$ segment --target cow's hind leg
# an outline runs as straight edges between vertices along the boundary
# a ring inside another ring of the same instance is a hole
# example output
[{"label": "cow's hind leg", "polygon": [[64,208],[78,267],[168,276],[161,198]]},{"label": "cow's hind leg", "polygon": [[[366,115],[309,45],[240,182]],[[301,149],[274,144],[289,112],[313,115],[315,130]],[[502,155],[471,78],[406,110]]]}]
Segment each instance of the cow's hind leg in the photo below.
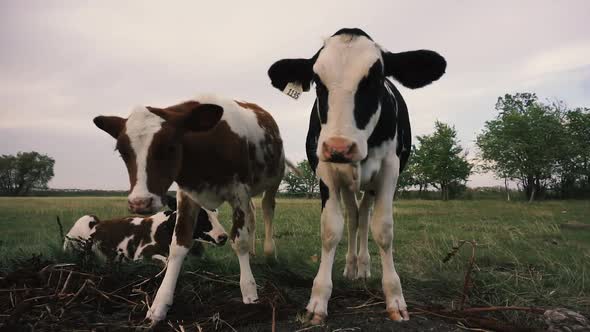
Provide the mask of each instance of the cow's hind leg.
[{"label": "cow's hind leg", "polygon": [[347,190],[342,190],[343,200],[347,211],[348,231],[348,250],[346,256],[346,265],[343,273],[344,277],[352,280],[357,277],[357,255],[358,221],[358,207],[355,193]]},{"label": "cow's hind leg", "polygon": [[395,160],[390,162],[385,161],[382,168],[381,177],[375,200],[375,208],[374,215],[371,221],[371,229],[373,237],[379,248],[382,264],[382,286],[386,301],[386,308],[390,319],[397,321],[408,320],[409,316],[405,300],[402,291],[400,279],[396,271],[394,266],[392,250],[393,230],[393,210],[392,203],[399,170],[399,160],[395,156]]},{"label": "cow's hind leg", "polygon": [[177,281],[184,259],[191,247],[193,242],[193,231],[194,223],[201,208],[195,202],[179,190],[177,194],[178,207],[177,218],[171,243],[170,248],[165,275],[154,300],[146,315],[146,319],[152,320],[152,325],[164,319],[170,306],[172,305],[174,292]]},{"label": "cow's hind leg", "polygon": [[251,198],[247,192],[242,192],[237,194],[235,199],[230,203],[233,209],[233,214],[232,218],[233,224],[230,235],[232,247],[236,253],[238,257],[240,269],[240,286],[244,304],[255,303],[258,299],[256,284],[251,269],[249,260],[250,258],[249,251],[251,246],[250,231],[247,223],[249,219],[251,211],[250,206],[251,202]]},{"label": "cow's hind leg", "polygon": [[365,279],[371,277],[370,266],[370,255],[368,249],[368,237],[369,221],[371,216],[371,212],[374,200],[375,193],[371,191],[364,192],[364,194],[359,207],[359,224],[358,228],[359,242],[359,251],[357,261],[357,278]]},{"label": "cow's hind leg", "polygon": [[276,250],[275,243],[273,237],[273,222],[276,203],[275,198],[280,182],[270,187],[265,191],[263,196],[262,203],[263,216],[265,227],[264,252],[265,256],[270,257],[276,257]]},{"label": "cow's hind leg", "polygon": [[337,245],[341,239],[344,226],[344,221],[340,205],[340,194],[338,190],[330,189],[322,182],[320,182],[320,189],[322,198],[321,231],[322,246],[320,268],[314,280],[310,301],[307,306],[307,319],[311,325],[317,325],[322,323],[327,315],[328,302],[332,291],[332,269]]},{"label": "cow's hind leg", "polygon": [[253,201],[251,200],[250,199],[249,207],[249,211],[250,211],[248,215],[249,216],[248,220],[247,225],[250,231],[250,253],[253,257],[254,256],[256,255],[256,209]]}]

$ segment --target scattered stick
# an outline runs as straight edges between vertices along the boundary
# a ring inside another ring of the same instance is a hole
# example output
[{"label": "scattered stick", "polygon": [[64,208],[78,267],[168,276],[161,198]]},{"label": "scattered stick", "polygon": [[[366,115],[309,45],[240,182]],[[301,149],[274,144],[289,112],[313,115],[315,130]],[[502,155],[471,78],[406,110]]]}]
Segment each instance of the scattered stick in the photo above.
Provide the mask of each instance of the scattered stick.
[{"label": "scattered stick", "polygon": [[56,283],[54,294],[58,295],[58,290],[61,284],[63,276],[63,270],[60,270],[59,272],[59,276],[57,284]]},{"label": "scattered stick", "polygon": [[197,272],[192,271],[188,271],[185,273],[189,274],[194,275],[198,277],[202,278],[206,280],[220,283],[232,285],[239,285],[239,282],[232,280],[228,280],[224,278],[222,279],[217,279],[206,276]]},{"label": "scattered stick", "polygon": [[59,216],[56,216],[56,220],[58,225],[60,237],[60,240],[62,241],[62,245],[65,239],[63,230],[63,226],[62,224]]},{"label": "scattered stick", "polygon": [[151,306],[149,302],[149,297],[148,293],[138,288],[131,290],[135,293],[139,293],[138,294],[144,295],[145,299],[146,300],[142,301],[145,305],[146,306],[148,311],[150,310]]},{"label": "scattered stick", "polygon": [[346,309],[357,309],[374,306],[377,305],[385,304],[385,302],[383,301],[369,303],[373,300],[371,299],[361,305],[356,306],[352,307],[346,307]]},{"label": "scattered stick", "polygon": [[324,326],[322,325],[314,325],[312,326],[311,326],[304,328],[296,330],[295,332],[300,332],[307,331],[317,328],[321,328]]},{"label": "scattered stick", "polygon": [[27,291],[44,290],[44,288],[16,288],[14,289],[0,289],[0,292],[12,292]]},{"label": "scattered stick", "polygon": [[510,306],[500,307],[494,306],[490,306],[492,307],[483,307],[467,308],[462,310],[462,312],[469,313],[483,312],[504,311],[526,311],[535,313],[542,314],[547,310],[545,309],[544,309],[536,307],[526,307]]},{"label": "scattered stick", "polygon": [[74,300],[78,298],[78,297],[82,292],[85,288],[88,283],[92,281],[88,279],[85,280],[85,281],[79,289],[74,295],[64,306],[64,307],[68,307]]},{"label": "scattered stick", "polygon": [[271,330],[272,332],[276,332],[276,310],[274,301],[271,302],[272,310],[272,319]]},{"label": "scattered stick", "polygon": [[464,282],[462,294],[458,310],[463,310],[465,302],[472,284],[471,280],[471,276],[475,260],[475,253],[477,245],[476,240],[460,240],[458,244],[452,248],[452,249],[442,261],[445,263],[447,262],[458,253],[459,250],[464,244],[469,243],[472,248],[472,252],[465,274],[464,278]]},{"label": "scattered stick", "polygon": [[484,332],[489,332],[489,330],[477,328],[471,328],[466,326],[461,322],[460,322],[456,324],[457,327],[463,330],[469,331]]},{"label": "scattered stick", "polygon": [[72,269],[68,275],[65,281],[62,289],[60,293],[64,294],[70,282],[71,278],[72,275],[74,271]]},{"label": "scattered stick", "polygon": [[116,294],[112,294],[106,293],[107,294],[118,299],[131,305],[137,306],[139,304],[127,299],[126,298]]}]

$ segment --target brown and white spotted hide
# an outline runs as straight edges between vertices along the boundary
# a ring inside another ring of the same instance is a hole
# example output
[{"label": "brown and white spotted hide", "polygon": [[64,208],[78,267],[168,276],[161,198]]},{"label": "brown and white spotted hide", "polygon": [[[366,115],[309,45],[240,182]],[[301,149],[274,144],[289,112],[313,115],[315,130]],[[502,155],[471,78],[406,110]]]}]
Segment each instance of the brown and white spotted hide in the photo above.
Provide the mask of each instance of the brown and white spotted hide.
[{"label": "brown and white spotted hide", "polygon": [[[101,259],[109,261],[116,261],[150,259],[166,262],[172,237],[177,212],[169,211],[164,211],[148,217],[129,217],[106,220],[100,220],[94,215],[85,215],[78,219],[65,237],[63,249],[66,251],[73,251],[90,250]],[[193,237],[197,241],[213,244],[221,246],[226,242],[228,236],[223,227],[218,220],[217,211],[209,211],[202,209],[199,214]]]},{"label": "brown and white spotted hide", "polygon": [[275,248],[272,236],[272,222],[275,204],[275,196],[285,171],[285,160],[282,142],[278,127],[271,115],[255,104],[212,96],[202,96],[166,108],[146,107],[135,108],[128,118],[100,116],[94,119],[94,123],[117,140],[117,147],[127,167],[130,181],[129,208],[136,213],[149,213],[161,207],[163,195],[174,181],[179,187],[177,192],[178,214],[170,250],[166,275],[146,317],[154,322],[164,319],[170,305],[181,265],[192,244],[192,236],[195,217],[201,207],[214,209],[227,201],[233,209],[232,226],[230,237],[232,245],[238,256],[241,271],[240,286],[244,303],[252,303],[258,299],[256,286],[249,263],[249,252],[255,252],[255,213],[251,198],[263,192],[262,206],[265,228],[264,253],[273,256]]}]

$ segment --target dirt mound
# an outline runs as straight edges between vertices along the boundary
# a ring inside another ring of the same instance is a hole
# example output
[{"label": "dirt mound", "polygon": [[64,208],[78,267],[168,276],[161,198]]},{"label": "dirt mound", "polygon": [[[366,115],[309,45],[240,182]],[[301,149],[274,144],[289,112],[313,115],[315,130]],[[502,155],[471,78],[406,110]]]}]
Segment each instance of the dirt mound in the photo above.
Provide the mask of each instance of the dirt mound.
[{"label": "dirt mound", "polygon": [[[224,276],[205,271],[185,271],[180,279],[173,305],[166,321],[159,324],[155,330],[218,331],[293,331],[297,330],[326,331],[337,329],[341,331],[388,331],[392,330],[421,331],[456,331],[459,325],[502,331],[530,331],[500,320],[492,314],[502,308],[473,308],[460,311],[451,311],[441,307],[417,303],[410,306],[413,317],[409,322],[395,323],[386,319],[383,301],[378,290],[334,289],[330,305],[330,315],[326,326],[314,328],[306,328],[300,319],[308,297],[312,281],[285,269],[272,270],[271,275],[261,279],[260,298],[257,304],[245,305],[241,302],[238,275]],[[15,263],[13,270],[0,276],[0,331],[57,331],[80,330],[117,331],[148,329],[144,317],[163,275],[156,266],[136,264],[99,267],[87,262],[61,264],[44,260],[38,255]]]}]

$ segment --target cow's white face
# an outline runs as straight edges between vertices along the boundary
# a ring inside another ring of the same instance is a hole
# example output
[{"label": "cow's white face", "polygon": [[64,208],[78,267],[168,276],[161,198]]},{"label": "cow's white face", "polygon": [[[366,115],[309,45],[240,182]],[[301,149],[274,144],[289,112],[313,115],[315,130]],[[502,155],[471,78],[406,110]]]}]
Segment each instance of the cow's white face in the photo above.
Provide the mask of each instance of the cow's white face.
[{"label": "cow's white face", "polygon": [[446,70],[446,60],[437,53],[429,50],[421,50],[396,53],[387,52],[378,45],[362,30],[355,28],[345,28],[336,32],[312,58],[307,59],[303,58],[283,59],[276,62],[269,68],[268,73],[272,85],[282,91],[289,90],[290,84],[299,85],[303,91],[308,91],[314,82],[317,98],[314,111],[318,112],[321,128],[316,152],[320,160],[339,163],[353,163],[363,160],[368,154],[367,140],[375,129],[381,113],[381,100],[386,91],[384,83],[385,77],[392,77],[405,86],[413,89],[425,86],[440,78]]},{"label": "cow's white face", "polygon": [[[220,246],[224,244],[228,240],[228,235],[218,219],[218,210],[207,210],[202,208],[197,220],[194,233],[193,238],[202,242],[212,243]],[[204,210],[207,213],[203,213]]]},{"label": "cow's white face", "polygon": [[69,231],[66,235],[64,241],[63,250],[73,250],[77,251],[83,249],[86,243],[96,231],[96,226],[99,221],[95,216],[87,215],[81,217],[77,220]]},{"label": "cow's white face", "polygon": [[336,35],[326,41],[313,67],[317,98],[316,107],[322,127],[318,142],[317,153],[319,159],[324,161],[342,163],[358,162],[364,159],[368,152],[367,141],[375,127],[380,115],[380,98],[384,88],[383,84],[384,76],[380,49],[374,42],[364,36]]},{"label": "cow's white face", "polygon": [[149,107],[136,107],[127,119],[116,117],[99,116],[94,119],[94,123],[117,140],[117,148],[127,168],[130,182],[130,193],[128,197],[129,208],[133,213],[146,214],[152,213],[162,208],[166,192],[179,174],[182,164],[182,150],[183,136],[186,131],[200,131],[209,130],[218,123],[223,113],[223,109],[216,105],[204,104],[194,101],[190,101],[164,109]]},{"label": "cow's white face", "polygon": [[[146,107],[138,107],[131,114],[126,122],[125,134],[126,138],[118,140],[117,148],[126,164],[128,169],[131,186],[128,202],[130,210],[135,213],[150,213],[159,210],[163,205],[162,197],[173,181],[167,181],[161,186],[157,186],[157,184],[148,182],[148,161],[155,158],[149,154],[155,154],[154,147],[160,142],[154,141],[155,135],[161,131],[164,119],[151,112]],[[181,150],[175,144],[171,144],[169,155],[162,158],[171,161],[176,158],[175,154],[176,150]],[[152,169],[155,165],[150,165]]]}]

